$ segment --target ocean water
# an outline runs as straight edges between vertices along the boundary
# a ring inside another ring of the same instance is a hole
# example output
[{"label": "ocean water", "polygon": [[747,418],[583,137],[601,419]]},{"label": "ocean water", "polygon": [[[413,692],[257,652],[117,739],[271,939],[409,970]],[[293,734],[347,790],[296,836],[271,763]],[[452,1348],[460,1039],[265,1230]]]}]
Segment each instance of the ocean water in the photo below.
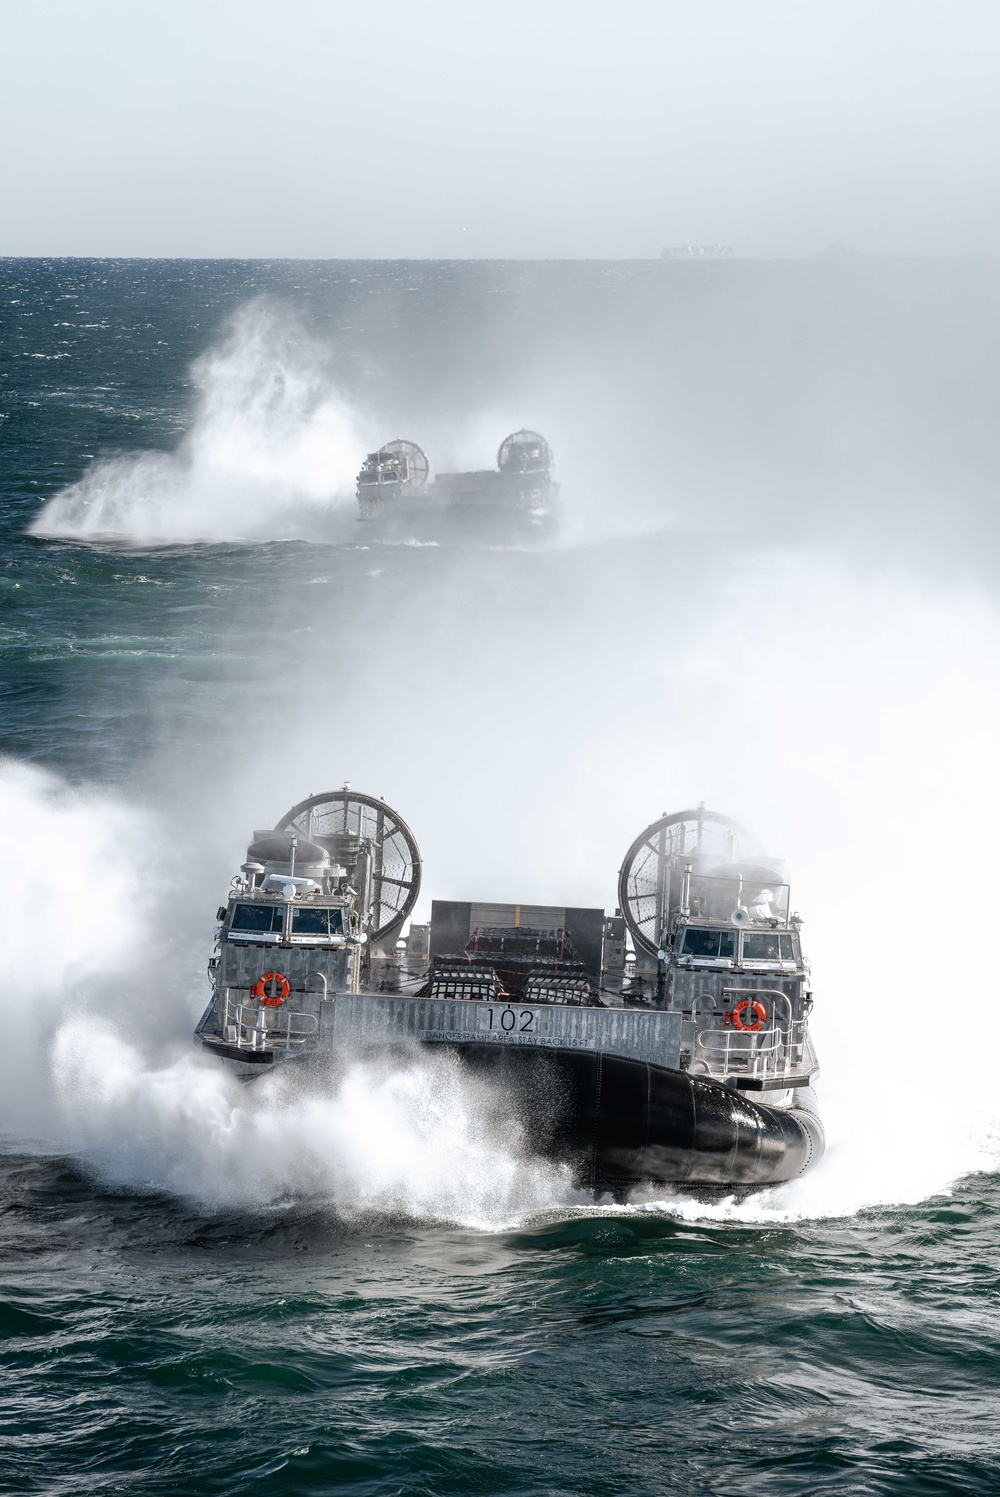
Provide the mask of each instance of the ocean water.
[{"label": "ocean water", "polygon": [[[994,265],[831,261],[783,265],[0,261],[0,635],[3,649],[0,794],[8,1016],[0,1056],[0,1354],[3,1377],[0,1490],[23,1493],[986,1494],[998,1490],[999,1115],[990,1037],[996,988],[988,960],[999,808],[1000,616],[996,591],[1000,276]],[[623,1206],[581,1197],[448,1061],[416,1057],[396,1072],[358,1064],[335,1090],[279,1076],[242,1088],[193,1051],[215,912],[252,829],[344,778],[396,805],[418,834],[430,896],[613,904],[616,870],[635,833],[662,811],[701,800],[751,823],[788,864],[812,955],[828,1157],[806,1180],[740,1204],[651,1195]],[[552,441],[567,508],[563,533],[542,545],[382,544],[353,518],[352,479],[363,453],[394,434],[418,439],[436,467],[489,466],[502,436],[526,424]]]}]

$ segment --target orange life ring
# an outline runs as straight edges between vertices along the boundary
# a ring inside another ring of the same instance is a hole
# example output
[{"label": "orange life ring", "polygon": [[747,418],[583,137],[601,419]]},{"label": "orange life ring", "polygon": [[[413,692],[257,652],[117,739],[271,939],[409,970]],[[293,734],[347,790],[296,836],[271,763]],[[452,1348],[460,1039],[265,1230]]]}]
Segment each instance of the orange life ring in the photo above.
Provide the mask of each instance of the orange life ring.
[{"label": "orange life ring", "polygon": [[[735,1028],[742,1032],[757,1032],[761,1030],[766,1020],[766,1012],[763,1005],[756,1000],[744,999],[734,1006],[732,1013],[732,1021]],[[741,1017],[749,1008],[756,1016],[757,1022],[752,1024],[744,1024]]]},{"label": "orange life ring", "polygon": [[[261,976],[251,990],[251,996],[257,998],[265,1007],[279,1007],[288,997],[290,993],[290,984],[287,978],[279,971],[269,971]],[[267,990],[270,983],[270,991]]]}]

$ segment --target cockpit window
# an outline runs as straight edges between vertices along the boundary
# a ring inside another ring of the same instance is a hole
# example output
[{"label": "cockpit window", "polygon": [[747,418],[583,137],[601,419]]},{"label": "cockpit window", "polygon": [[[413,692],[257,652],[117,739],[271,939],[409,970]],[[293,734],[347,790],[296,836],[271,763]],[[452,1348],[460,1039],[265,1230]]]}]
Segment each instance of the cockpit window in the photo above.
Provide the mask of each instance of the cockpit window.
[{"label": "cockpit window", "polygon": [[773,931],[765,932],[743,932],[743,960],[754,961],[792,962],[795,958],[791,934]]},{"label": "cockpit window", "polygon": [[327,908],[301,907],[292,910],[292,933],[297,935],[334,936],[343,934],[343,913],[341,908]]},{"label": "cockpit window", "polygon": [[282,933],[284,922],[284,906],[259,903],[240,903],[235,906],[230,928],[239,931],[259,933]]},{"label": "cockpit window", "polygon": [[723,960],[732,959],[735,954],[735,931],[691,928],[687,928],[684,935],[683,954],[687,956]]}]

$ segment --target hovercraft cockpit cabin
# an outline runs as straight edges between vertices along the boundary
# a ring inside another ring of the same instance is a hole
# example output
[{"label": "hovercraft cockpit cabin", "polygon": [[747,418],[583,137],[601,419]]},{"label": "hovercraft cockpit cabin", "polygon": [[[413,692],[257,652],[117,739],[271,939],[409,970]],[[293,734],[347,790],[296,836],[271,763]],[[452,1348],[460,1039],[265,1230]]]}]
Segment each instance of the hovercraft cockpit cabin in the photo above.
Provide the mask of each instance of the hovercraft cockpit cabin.
[{"label": "hovercraft cockpit cabin", "polygon": [[358,1054],[444,1046],[477,1072],[494,1078],[515,1107],[534,1150],[567,1162],[580,1182],[621,1193],[643,1182],[711,1190],[756,1188],[794,1178],[822,1155],[823,1133],[810,1083],[818,1068],[807,1025],[813,1004],[800,930],[780,864],[753,852],[749,837],[736,822],[700,808],[659,818],[632,843],[619,872],[619,907],[611,918],[594,908],[433,901],[429,922],[402,929],[419,896],[421,863],[414,835],[389,805],[345,788],[293,806],[277,827],[255,834],[220,920],[210,969],[213,995],[196,1033],[203,1046],[245,1077],[296,1059],[328,1063]]},{"label": "hovercraft cockpit cabin", "polygon": [[360,521],[379,521],[382,528],[397,521],[409,526],[416,521],[461,532],[470,528],[488,533],[509,528],[527,533],[549,531],[557,517],[558,487],[552,479],[552,453],[546,440],[537,432],[521,429],[505,438],[498,451],[495,469],[439,473],[430,481],[428,459],[416,443],[398,437],[367,456],[358,475],[356,488]]},{"label": "hovercraft cockpit cabin", "polygon": [[635,947],[630,989],[636,1000],[681,1013],[686,1069],[693,1075],[718,1076],[742,1091],[783,1091],[807,1085],[818,1069],[807,1028],[813,1000],[801,944],[801,917],[790,910],[790,890],[778,862],[745,856],[749,835],[733,820],[701,809],[659,819],[634,841],[619,872],[618,896]]},{"label": "hovercraft cockpit cabin", "polygon": [[381,801],[345,788],[313,797],[293,807],[275,828],[255,832],[227,903],[217,911],[216,949],[208,967],[214,995],[196,1034],[205,1046],[247,1076],[276,1061],[313,1052],[329,1039],[335,997],[393,981],[383,971],[399,967],[394,940],[414,905],[420,886],[420,859],[413,834],[399,816]]}]

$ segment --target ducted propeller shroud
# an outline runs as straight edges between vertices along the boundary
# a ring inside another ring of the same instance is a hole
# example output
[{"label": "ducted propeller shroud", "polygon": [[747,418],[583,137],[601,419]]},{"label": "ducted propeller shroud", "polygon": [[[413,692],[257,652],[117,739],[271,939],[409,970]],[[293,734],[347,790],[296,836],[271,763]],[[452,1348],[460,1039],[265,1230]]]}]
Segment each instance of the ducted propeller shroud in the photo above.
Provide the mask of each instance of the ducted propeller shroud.
[{"label": "ducted propeller shroud", "polygon": [[421,859],[415,836],[400,815],[382,800],[346,788],[312,796],[293,807],[278,824],[278,830],[291,831],[326,848],[333,862],[340,862],[352,875],[366,846],[370,852],[370,896],[366,922],[371,941],[381,943],[398,931],[416,904],[421,884]]},{"label": "ducted propeller shroud", "polygon": [[700,807],[666,815],[649,825],[635,840],[627,852],[619,873],[618,902],[637,948],[655,956],[659,950],[670,909],[678,903],[679,888],[675,885],[687,860],[701,867],[735,862],[753,844],[751,834],[739,823],[730,817]]}]

